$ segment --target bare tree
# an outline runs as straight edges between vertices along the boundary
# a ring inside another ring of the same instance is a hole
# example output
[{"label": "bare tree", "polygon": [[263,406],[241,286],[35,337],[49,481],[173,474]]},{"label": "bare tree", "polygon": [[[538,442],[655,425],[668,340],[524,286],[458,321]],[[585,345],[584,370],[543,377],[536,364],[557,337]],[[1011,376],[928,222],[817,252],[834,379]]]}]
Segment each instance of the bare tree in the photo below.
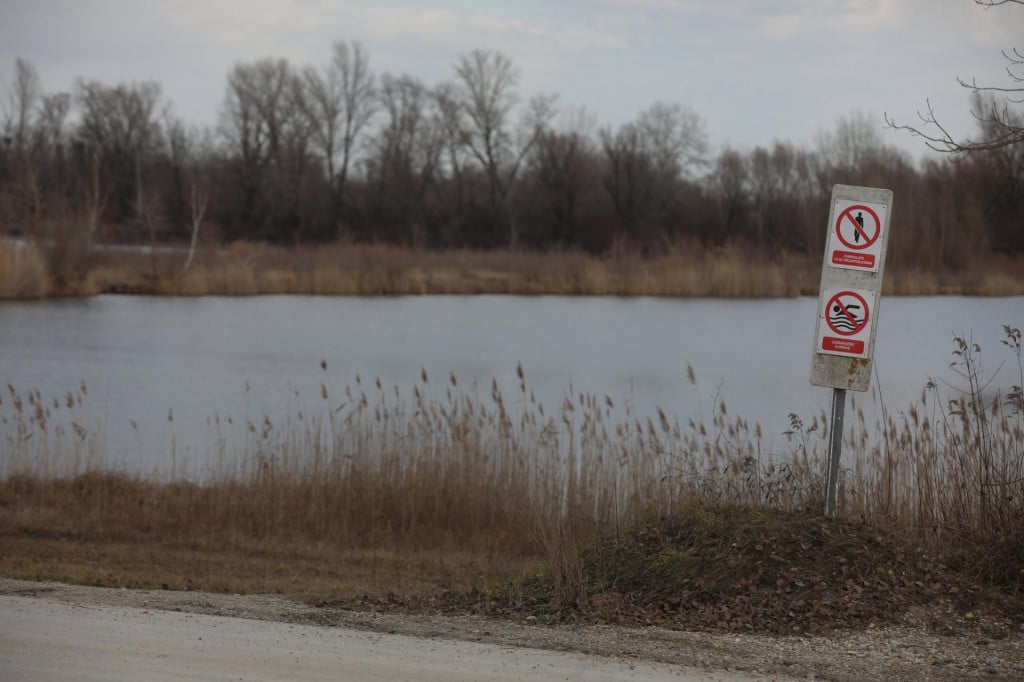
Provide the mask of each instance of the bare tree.
[{"label": "bare tree", "polygon": [[[726,232],[735,233],[740,231],[749,203],[748,178],[748,167],[740,153],[726,148],[719,156],[708,178],[711,193],[716,200],[720,221]],[[715,236],[720,239],[726,235]]]},{"label": "bare tree", "polygon": [[640,114],[637,121],[646,147],[654,163],[657,174],[667,177],[689,176],[698,168],[705,164],[708,147],[707,137],[702,119],[693,110],[676,103],[670,104],[659,102]]},{"label": "bare tree", "polygon": [[[459,85],[458,93],[460,109],[467,122],[463,129],[465,144],[484,172],[487,180],[489,206],[495,220],[504,212],[508,195],[523,162],[532,147],[554,114],[554,98],[550,96],[536,96],[528,103],[517,130],[512,130],[511,113],[517,102],[518,72],[510,58],[500,52],[478,49],[458,58],[455,69]],[[513,221],[509,226],[509,242],[516,242],[516,229]]]},{"label": "bare tree", "polygon": [[71,96],[67,93],[46,94],[42,97],[38,112],[34,144],[38,147],[43,147],[51,151],[63,144],[65,140],[67,122],[71,107]]},{"label": "bare tree", "polygon": [[468,122],[465,141],[472,154],[486,172],[491,206],[496,208],[504,195],[504,185],[501,174],[501,166],[506,163],[512,141],[508,126],[510,112],[516,101],[515,89],[518,82],[518,74],[510,59],[502,53],[482,50],[476,50],[458,59],[455,68],[461,87],[461,111],[466,115]]},{"label": "bare tree", "polygon": [[[446,207],[450,216],[458,216],[462,214],[467,195],[466,168],[468,162],[467,141],[469,133],[460,106],[457,86],[451,83],[443,83],[435,87],[432,96],[434,103],[433,126],[439,134],[440,154],[438,161],[439,174],[447,178],[448,182],[442,183],[433,183],[432,187],[440,204]],[[451,240],[454,235],[448,234],[452,224],[448,223],[445,229],[445,238]]]},{"label": "bare tree", "polygon": [[230,144],[239,152],[246,163],[262,167],[273,161],[280,151],[285,123],[289,113],[289,99],[292,95],[293,77],[291,68],[285,59],[263,59],[253,63],[236,65],[229,75],[227,93],[222,118],[222,129]]},{"label": "bare tree", "polygon": [[652,160],[647,156],[641,129],[634,122],[622,125],[615,134],[609,129],[603,129],[600,133],[601,144],[607,161],[607,168],[604,179],[604,185],[611,198],[617,214],[628,237],[636,237],[641,230],[642,214],[650,206],[650,194],[653,189],[654,173]]},{"label": "bare tree", "polygon": [[635,122],[624,124],[614,133],[608,129],[601,130],[600,138],[607,164],[604,183],[628,237],[638,238],[654,229],[659,215],[664,213],[680,180],[704,163],[707,142],[702,123],[695,113],[682,106],[656,103],[638,116]]},{"label": "bare tree", "polygon": [[884,146],[877,120],[862,112],[856,111],[847,116],[839,117],[834,130],[820,130],[816,136],[816,147],[821,158],[834,169],[840,169],[845,172],[855,172],[876,157]]},{"label": "bare tree", "polygon": [[26,60],[16,58],[13,83],[9,86],[0,126],[0,130],[13,146],[16,153],[23,153],[28,144],[34,110],[42,95],[41,81],[34,66]]},{"label": "bare tree", "polygon": [[152,82],[108,86],[94,81],[79,81],[77,86],[82,115],[78,131],[79,140],[102,160],[103,167],[111,174],[119,210],[130,207],[136,218],[146,221],[151,213],[152,203],[146,195],[144,183],[144,167],[150,156],[157,151],[161,141],[161,132],[158,120],[162,98],[160,85]]},{"label": "bare tree", "polygon": [[0,180],[10,180],[9,189],[14,214],[19,222],[26,221],[33,222],[40,216],[42,206],[39,165],[33,155],[31,149],[37,105],[42,95],[41,83],[35,67],[25,60],[18,58],[15,63],[13,80],[0,104],[0,176]]},{"label": "bare tree", "polygon": [[68,137],[66,128],[71,107],[71,96],[67,93],[56,93],[41,96],[31,133],[30,149],[24,164],[25,174],[31,188],[33,216],[40,219],[46,211],[61,210],[64,198],[72,183],[68,174],[64,154]]},{"label": "bare tree", "polygon": [[[1001,51],[1006,63],[1005,70],[1010,82],[1006,86],[979,85],[975,79],[956,78],[958,84],[972,93],[971,115],[979,122],[980,137],[957,140],[953,135],[938,119],[931,103],[927,98],[924,111],[919,111],[920,126],[899,123],[887,113],[883,116],[888,127],[908,132],[912,135],[923,138],[927,146],[936,151],[953,154],[971,151],[988,151],[1018,144],[1024,144],[1024,116],[1012,107],[1024,104],[1024,52],[1019,47]],[[1024,0],[974,0],[976,4],[988,9],[1005,4],[1024,5]]]},{"label": "bare tree", "polygon": [[111,189],[102,172],[101,168],[100,151],[94,147],[89,152],[86,162],[86,175],[84,185],[84,192],[86,219],[85,250],[86,254],[90,252],[99,229],[103,214],[106,208]]},{"label": "bare tree", "polygon": [[334,43],[332,59],[322,72],[310,67],[303,72],[304,94],[304,110],[310,122],[313,141],[325,165],[328,181],[331,188],[336,212],[344,210],[346,185],[356,150],[359,137],[375,113],[374,77],[369,68],[369,59],[361,43],[354,41],[347,43],[341,41]]},{"label": "bare tree", "polygon": [[310,124],[303,112],[301,83],[285,59],[263,59],[252,63],[236,65],[229,75],[225,101],[221,114],[220,130],[230,149],[239,159],[238,174],[241,190],[241,222],[247,230],[262,231],[261,237],[281,240],[301,229],[300,193],[305,176]]},{"label": "bare tree", "polygon": [[588,187],[599,184],[599,167],[591,134],[596,125],[593,116],[584,109],[574,109],[566,112],[557,130],[549,129],[541,133],[529,158],[536,194],[531,193],[529,201],[541,203],[545,209],[548,234],[543,236],[559,245],[567,245],[579,237],[581,215]]},{"label": "bare tree", "polygon": [[428,188],[433,183],[438,169],[444,134],[432,115],[436,102],[422,82],[409,76],[397,77],[385,74],[381,79],[378,95],[381,109],[386,117],[374,142],[369,165],[375,192],[376,213],[389,215],[393,222],[405,223],[396,227],[408,230],[412,242],[418,244],[423,242],[424,203]]},{"label": "bare tree", "polygon": [[186,206],[185,217],[188,223],[189,245],[183,269],[187,273],[194,260],[200,232],[209,208],[211,189],[210,171],[212,166],[213,145],[209,131],[201,131],[194,129],[187,129],[182,120],[169,120],[166,126],[170,158],[177,179],[175,188],[179,200]]}]

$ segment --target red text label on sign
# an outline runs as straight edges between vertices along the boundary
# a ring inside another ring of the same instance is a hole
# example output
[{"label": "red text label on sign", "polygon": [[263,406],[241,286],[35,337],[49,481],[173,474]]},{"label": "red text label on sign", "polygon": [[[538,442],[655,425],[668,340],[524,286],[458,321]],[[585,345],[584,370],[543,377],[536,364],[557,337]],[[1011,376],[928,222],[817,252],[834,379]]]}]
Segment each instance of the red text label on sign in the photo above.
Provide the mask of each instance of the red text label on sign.
[{"label": "red text label on sign", "polygon": [[854,253],[840,250],[835,250],[832,255],[832,264],[834,265],[868,269],[874,268],[876,261],[876,257],[871,254]]},{"label": "red text label on sign", "polygon": [[863,341],[831,337],[825,336],[822,341],[822,350],[837,353],[863,355],[865,348],[865,344]]}]

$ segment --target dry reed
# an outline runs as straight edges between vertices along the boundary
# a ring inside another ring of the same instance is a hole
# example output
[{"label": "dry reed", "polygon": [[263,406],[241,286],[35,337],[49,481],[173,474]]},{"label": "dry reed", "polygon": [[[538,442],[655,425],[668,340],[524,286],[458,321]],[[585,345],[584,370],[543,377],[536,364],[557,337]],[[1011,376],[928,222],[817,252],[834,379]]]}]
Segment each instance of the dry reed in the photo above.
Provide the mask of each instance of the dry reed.
[{"label": "dry reed", "polygon": [[[732,245],[710,249],[697,244],[680,245],[662,256],[646,257],[627,252],[601,258],[574,251],[533,252],[523,251],[421,250],[393,246],[341,244],[289,248],[237,242],[224,248],[201,251],[188,271],[183,270],[184,253],[172,249],[149,253],[101,250],[73,261],[79,276],[46,277],[33,270],[32,282],[43,276],[49,294],[90,296],[100,292],[186,296],[286,294],[301,295],[539,294],[694,297],[779,297],[817,294],[821,259],[790,253],[767,256]],[[967,294],[980,295],[1019,295],[1024,293],[1024,274],[1012,260],[992,256],[957,273],[930,270],[890,271],[884,291],[888,294],[913,295]],[[36,284],[15,296],[39,296]]]},{"label": "dry reed", "polygon": [[34,245],[0,241],[0,299],[28,299],[39,298],[45,295],[47,290],[47,271],[44,259]]},{"label": "dry reed", "polygon": [[[203,546],[296,544],[370,550],[448,550],[520,558],[547,555],[570,595],[580,575],[573,548],[595,534],[629,526],[650,515],[667,515],[696,498],[710,505],[736,505],[817,512],[822,506],[828,424],[824,413],[804,420],[793,414],[783,450],[770,450],[760,426],[729,415],[725,403],[717,402],[711,424],[680,424],[660,411],[645,417],[617,410],[612,397],[570,392],[553,412],[534,401],[520,367],[518,393],[509,401],[494,383],[487,399],[474,398],[476,390],[463,391],[454,376],[437,385],[424,374],[409,395],[359,380],[336,395],[324,384],[321,409],[294,415],[275,425],[269,418],[247,424],[245,456],[234,460],[220,453],[216,466],[194,481],[159,481],[108,473],[102,465],[102,437],[71,418],[71,430],[56,426],[59,410],[75,411],[85,397],[85,386],[56,401],[9,387],[0,408],[5,434],[0,446],[0,534],[58,533],[112,540],[196,543]],[[1024,583],[1024,418],[1020,332],[1007,326],[1004,343],[1012,351],[1020,381],[1006,396],[986,395],[975,345],[957,338],[954,364],[964,382],[963,393],[945,401],[931,383],[918,403],[869,425],[854,401],[852,425],[845,433],[840,512],[959,557],[965,567],[1000,585],[1018,588]]]}]

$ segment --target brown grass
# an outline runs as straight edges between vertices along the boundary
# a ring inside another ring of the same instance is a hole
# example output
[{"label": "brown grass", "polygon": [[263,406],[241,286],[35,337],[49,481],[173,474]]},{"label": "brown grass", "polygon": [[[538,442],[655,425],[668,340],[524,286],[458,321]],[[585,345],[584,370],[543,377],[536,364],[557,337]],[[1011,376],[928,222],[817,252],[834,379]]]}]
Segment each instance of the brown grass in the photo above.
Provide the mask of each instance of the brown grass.
[{"label": "brown grass", "polygon": [[537,564],[503,556],[495,559],[472,553],[446,551],[374,550],[350,550],[327,543],[307,544],[278,541],[270,543],[198,543],[191,539],[185,542],[164,541],[148,536],[140,539],[110,540],[91,535],[52,535],[26,528],[0,537],[4,557],[0,565],[5,576],[33,580],[51,580],[96,586],[208,591],[232,593],[313,593],[317,594],[382,595],[392,592],[415,595],[445,590],[471,589],[474,585],[496,583],[515,573],[535,569]]},{"label": "brown grass", "polygon": [[272,249],[237,246],[225,253],[225,260],[211,259],[187,274],[169,272],[153,283],[154,293],[196,295],[209,293],[375,295],[461,294],[704,296],[785,296],[801,294],[800,277],[789,278],[780,263],[754,262],[732,250],[672,254],[657,258],[623,257],[616,259],[600,259],[577,253],[557,253],[446,251],[417,251],[381,246],[330,247],[314,251]]},{"label": "brown grass", "polygon": [[36,247],[30,244],[21,245],[0,241],[0,299],[27,299],[40,298],[46,294],[48,278],[45,262]]},{"label": "brown grass", "polygon": [[[252,423],[243,459],[220,458],[216,467],[189,482],[152,480],[110,472],[102,463],[102,438],[79,425],[64,433],[57,415],[80,404],[86,388],[55,401],[8,387],[0,411],[6,435],[0,446],[0,570],[8,575],[229,590],[342,591],[372,584],[386,592],[388,581],[414,589],[484,582],[547,559],[568,603],[585,600],[578,549],[600,533],[617,533],[652,517],[672,515],[700,500],[701,504],[819,514],[823,504],[824,463],[829,433],[824,413],[805,421],[794,415],[784,448],[771,450],[758,425],[730,416],[720,400],[711,423],[679,425],[660,411],[646,418],[617,410],[611,397],[571,392],[553,413],[532,402],[525,379],[510,401],[494,385],[489,399],[477,399],[462,391],[454,377],[437,385],[424,375],[409,398],[359,381],[333,402],[323,386],[323,411],[291,416],[282,423]],[[869,425],[854,402],[850,407],[839,502],[842,514],[949,557],[961,571],[1010,591],[1024,586],[1024,415],[1019,391],[984,398],[976,347],[958,338],[954,356],[966,393],[945,403],[932,388],[905,411]],[[1007,327],[1005,340],[1024,385],[1019,331]],[[420,583],[388,572],[403,563],[430,566]],[[380,580],[338,577],[350,569],[358,575],[378,569]]]},{"label": "brown grass", "polygon": [[[78,274],[46,279],[45,272],[26,278],[34,283],[23,296],[39,295],[38,277],[42,277],[49,295],[93,295],[100,292],[166,295],[231,295],[298,294],[306,295],[537,294],[695,297],[781,297],[817,294],[821,259],[786,252],[769,258],[734,246],[707,249],[698,244],[681,245],[662,256],[648,257],[627,253],[601,258],[571,251],[550,252],[445,250],[428,251],[389,246],[338,244],[316,247],[288,248],[238,242],[225,248],[201,251],[189,272],[183,270],[184,254],[171,251],[154,254],[102,251],[72,261]],[[924,270],[888,271],[885,289],[886,294],[915,295],[963,294],[974,295],[1024,295],[1024,273],[1012,259],[991,256],[957,273]],[[23,270],[37,274],[27,259]],[[58,264],[70,259],[49,258]]]}]

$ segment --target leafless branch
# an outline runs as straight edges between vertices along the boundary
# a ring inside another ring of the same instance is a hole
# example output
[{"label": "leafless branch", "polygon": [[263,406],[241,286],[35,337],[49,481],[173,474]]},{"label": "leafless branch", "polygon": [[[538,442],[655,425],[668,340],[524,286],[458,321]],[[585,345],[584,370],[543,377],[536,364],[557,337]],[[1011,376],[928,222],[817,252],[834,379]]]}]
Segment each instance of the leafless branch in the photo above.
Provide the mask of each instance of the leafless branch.
[{"label": "leafless branch", "polygon": [[1024,5],[1024,0],[975,0],[975,3],[988,9],[997,6],[1011,3]]},{"label": "leafless branch", "polygon": [[[913,136],[921,137],[930,149],[944,153],[957,154],[970,151],[989,151],[1012,145],[1024,143],[1024,119],[1005,104],[1024,104],[1024,87],[1006,87],[994,85],[979,85],[974,77],[969,80],[957,77],[956,83],[972,92],[975,98],[971,113],[982,129],[982,138],[957,141],[937,119],[930,101],[926,100],[926,111],[917,113],[923,125],[919,127],[899,123],[887,113],[883,117],[888,128],[909,132]],[[1012,83],[1024,83],[1024,72],[1019,72],[1024,65],[1024,54],[1019,47],[1008,50],[1002,50],[1001,54],[1008,63],[1005,70]],[[988,8],[1011,3],[1024,6],[1024,0],[975,0],[975,4]],[[1006,103],[1000,104],[993,99],[982,99],[982,93],[1000,93]]]},{"label": "leafless branch", "polygon": [[[987,127],[1002,126],[1002,131],[988,139],[977,140],[970,138],[958,142],[937,119],[930,101],[926,100],[926,111],[918,111],[918,116],[924,125],[920,128],[906,124],[900,124],[887,113],[883,116],[888,128],[909,132],[913,136],[922,138],[930,149],[938,152],[956,154],[971,151],[989,151],[1024,142],[1024,128],[1019,126],[1005,125],[1004,121],[1009,119],[1009,115],[1005,108],[998,115],[984,116],[972,110],[972,114],[979,122],[993,124]],[[923,131],[929,126],[933,127],[939,132],[931,133]]]}]

